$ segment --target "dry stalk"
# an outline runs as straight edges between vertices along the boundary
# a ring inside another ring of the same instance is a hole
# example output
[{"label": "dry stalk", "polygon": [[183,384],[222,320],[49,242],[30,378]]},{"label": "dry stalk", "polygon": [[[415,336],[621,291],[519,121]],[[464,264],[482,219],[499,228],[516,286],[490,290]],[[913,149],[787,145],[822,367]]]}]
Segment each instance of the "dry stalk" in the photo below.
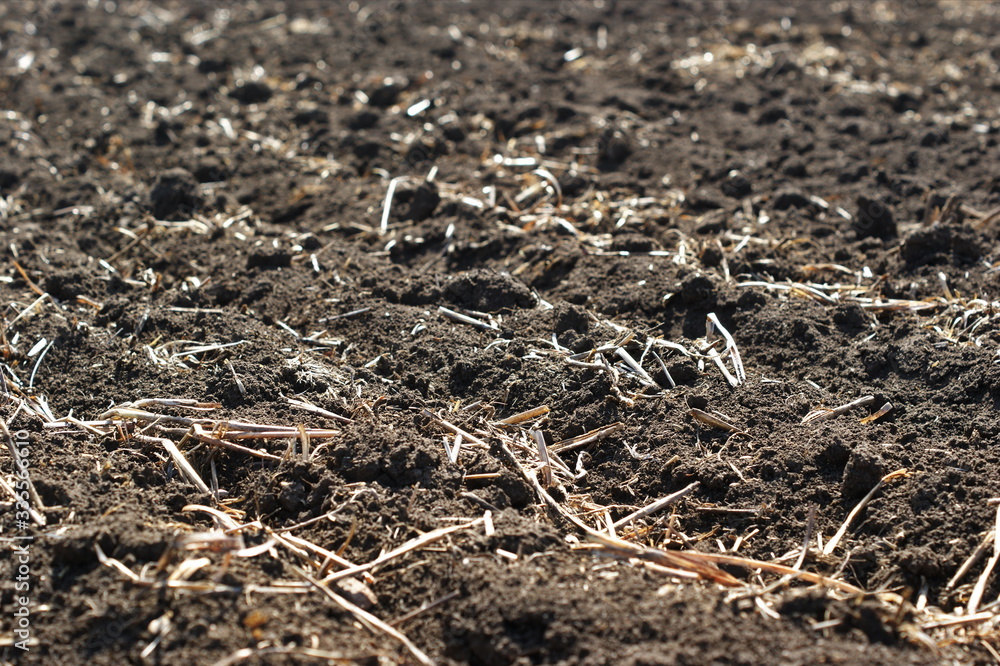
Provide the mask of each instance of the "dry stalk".
[{"label": "dry stalk", "polygon": [[[190,436],[207,444],[267,460],[280,461],[281,457],[268,452],[250,448],[237,444],[232,440],[251,439],[285,439],[302,441],[304,451],[308,452],[312,440],[335,437],[341,433],[337,430],[307,428],[302,425],[292,426],[280,426],[251,423],[233,420],[216,420],[204,418],[190,418],[152,412],[139,408],[152,405],[177,407],[199,411],[208,411],[219,407],[218,403],[204,403],[191,400],[165,399],[146,399],[117,407],[102,414],[97,421],[81,421],[67,417],[61,420],[52,419],[45,428],[64,428],[70,425],[76,425],[93,434],[110,435],[120,432],[122,422],[146,423],[164,432]],[[137,440],[164,445],[186,478],[205,492],[208,487],[186,461],[178,449],[166,439],[144,435],[133,435]],[[344,422],[348,419],[301,401],[289,401],[293,406],[302,408],[322,416]]]},{"label": "dry stalk", "polygon": [[230,666],[252,659],[260,663],[269,663],[262,657],[270,655],[291,655],[324,661],[331,664],[355,664],[369,660],[367,656],[362,657],[352,657],[343,653],[306,647],[282,646],[268,646],[270,647],[242,648],[235,651],[228,656],[215,662],[212,666]]},{"label": "dry stalk", "polygon": [[9,322],[5,323],[3,330],[4,333],[12,328],[14,324],[23,318],[31,315],[44,301],[48,300],[54,303],[54,301],[48,293],[42,293],[39,297],[26,307],[13,319]]},{"label": "dry stalk", "polygon": [[[120,561],[105,554],[99,545],[95,543],[94,548],[100,563],[118,572],[130,580],[134,584],[141,587],[153,589],[174,589],[200,593],[219,594],[241,594],[264,593],[289,594],[301,594],[304,589],[292,583],[283,583],[265,586],[257,585],[236,586],[219,584],[215,582],[182,580],[178,578],[162,580],[151,579],[134,573]],[[189,564],[185,573],[194,573]],[[194,560],[194,565],[200,565],[200,561]]]},{"label": "dry stalk", "polygon": [[996,537],[996,530],[992,529],[987,532],[978,546],[960,567],[953,577],[949,581],[945,588],[947,590],[953,589],[965,576],[972,567],[980,560]]},{"label": "dry stalk", "polygon": [[901,477],[907,477],[911,474],[905,469],[900,469],[884,476],[848,515],[838,531],[827,543],[823,549],[823,555],[831,555],[849,528],[852,522],[874,497],[879,490],[888,482]]},{"label": "dry stalk", "polygon": [[987,583],[1000,558],[1000,539],[995,535],[1000,535],[1000,505],[998,505],[997,510],[994,528],[994,551],[984,570],[977,581],[970,596],[968,603],[967,610],[970,615],[975,613],[978,607],[986,588]]},{"label": "dry stalk", "polygon": [[637,374],[642,382],[646,385],[660,387],[632,356],[626,351],[624,347],[618,347],[615,351],[618,356]]},{"label": "dry stalk", "polygon": [[811,411],[802,419],[801,424],[813,423],[833,418],[841,415],[854,408],[871,404],[876,398],[871,395],[862,397],[836,408],[818,408]]},{"label": "dry stalk", "polygon": [[196,423],[191,426],[191,435],[200,441],[219,447],[264,459],[280,462],[282,457],[262,451],[252,449],[212,436],[205,432],[199,424]]},{"label": "dry stalk", "polygon": [[628,558],[635,557],[643,558],[639,553],[647,554],[645,558],[664,566],[697,573],[701,578],[725,585],[741,585],[739,581],[715,566],[700,559],[700,553],[684,551],[668,551],[657,549],[646,549],[626,541],[604,535],[591,528],[571,514],[544,489],[536,476],[523,467],[503,439],[497,445],[504,457],[534,489],[539,499],[563,520],[579,529],[592,540],[624,553]]},{"label": "dry stalk", "polygon": [[201,477],[174,443],[168,439],[136,434],[131,438],[142,443],[160,444],[169,453],[183,476],[203,493],[208,494],[212,494],[210,489]]},{"label": "dry stalk", "polygon": [[922,630],[927,630],[975,624],[997,619],[996,614],[991,612],[981,612],[975,614],[967,615],[951,616],[946,619],[930,622],[921,626]]},{"label": "dry stalk", "polygon": [[615,537],[611,537],[589,529],[587,535],[590,540],[599,544],[605,551],[623,558],[645,560],[670,568],[697,573],[701,579],[717,583],[729,587],[743,586],[743,582],[717,567],[705,554],[698,551],[675,551],[641,546]]},{"label": "dry stalk", "polygon": [[13,265],[31,290],[40,297],[47,297],[55,303],[56,301],[36,284],[29,276],[26,271],[16,260],[12,260]]},{"label": "dry stalk", "polygon": [[736,286],[741,287],[763,287],[770,290],[774,290],[787,291],[795,295],[802,296],[826,305],[834,305],[839,302],[838,293],[831,296],[822,292],[814,286],[796,282],[776,283],[754,281],[738,283]]},{"label": "dry stalk", "polygon": [[675,389],[677,385],[670,373],[665,363],[659,354],[655,351],[652,352],[654,358],[656,359],[661,369],[669,384],[671,389]]},{"label": "dry stalk", "polygon": [[367,564],[354,566],[327,575],[322,579],[324,583],[329,583],[363,574],[390,561],[410,552],[419,549],[455,532],[467,529],[484,522],[483,517],[474,520],[444,528],[439,528],[428,532],[406,542],[400,546],[381,555]]},{"label": "dry stalk", "polygon": [[222,526],[228,531],[236,531],[242,529],[242,526],[238,524],[232,516],[221,510],[201,505],[191,504],[193,505],[187,505],[182,508],[182,512],[186,513],[193,512],[200,512],[209,514],[216,519],[218,525]]},{"label": "dry stalk", "polygon": [[388,624],[395,627],[405,623],[426,612],[444,604],[451,600],[460,596],[461,592],[455,591],[441,597],[432,602],[423,604],[419,607],[394,620]]},{"label": "dry stalk", "polygon": [[231,440],[254,439],[283,439],[308,437],[311,441],[312,439],[329,438],[335,437],[341,434],[340,430],[306,428],[302,425],[301,429],[296,429],[294,433],[284,429],[273,431],[241,432],[233,432],[225,431],[221,434],[227,439]]},{"label": "dry stalk", "polygon": [[655,501],[644,507],[613,523],[611,527],[616,528],[634,521],[639,520],[656,512],[684,497],[696,489],[700,485],[697,480],[684,488],[672,494]]},{"label": "dry stalk", "polygon": [[581,435],[558,442],[549,447],[550,452],[561,453],[590,445],[603,439],[623,429],[625,424],[618,422],[595,429]]},{"label": "dry stalk", "polygon": [[285,397],[288,404],[294,407],[316,414],[325,418],[331,419],[343,423],[353,423],[352,419],[340,415],[324,409],[310,403],[301,400]]},{"label": "dry stalk", "polygon": [[693,408],[689,410],[688,414],[696,420],[709,426],[722,429],[733,434],[747,435],[749,434],[738,427],[722,419],[705,412],[699,409]]},{"label": "dry stalk", "polygon": [[[0,488],[11,497],[12,501],[16,503],[19,501],[19,497],[16,491],[2,478],[0,478]],[[44,516],[37,511],[30,505],[28,508],[29,515],[36,524],[43,527],[46,525],[46,520]]]},{"label": "dry stalk", "polygon": [[396,188],[400,182],[409,181],[410,177],[400,176],[390,180],[387,190],[382,217],[380,222],[379,233],[383,237],[388,231],[388,225],[394,193]]},{"label": "dry stalk", "polygon": [[447,308],[443,306],[439,306],[438,312],[447,318],[457,322],[473,326],[485,330],[500,330],[496,323],[483,321],[460,313]]},{"label": "dry stalk", "polygon": [[853,595],[864,594],[863,590],[843,581],[806,571],[799,570],[783,565],[730,555],[713,553],[699,553],[705,560],[721,564],[736,566],[752,570],[757,569],[780,575],[787,575],[819,585],[836,589]]},{"label": "dry stalk", "polygon": [[534,419],[549,413],[550,409],[546,404],[542,406],[527,410],[498,421],[497,424],[501,425],[510,426],[518,424],[529,420]]},{"label": "dry stalk", "polygon": [[[357,567],[355,564],[333,552],[323,548],[305,539],[289,534],[281,534],[268,530],[271,537],[291,552],[307,561],[322,574],[328,570],[331,564],[335,564],[345,569]],[[306,551],[309,551],[325,559],[321,562],[311,559]],[[373,582],[373,578],[366,576],[366,582]]]},{"label": "dry stalk", "polygon": [[[45,526],[47,521],[43,513],[46,508],[31,479],[24,471],[24,478],[27,482],[27,488],[31,502],[29,508],[29,514],[33,521],[40,526]],[[25,464],[17,446],[4,419],[0,418],[0,431],[14,463],[14,468],[18,470],[26,470],[30,467]],[[14,498],[15,502],[19,501],[17,495],[10,486],[4,483],[5,490]]]},{"label": "dry stalk", "polygon": [[859,423],[866,424],[871,423],[888,414],[893,408],[892,402],[886,402],[879,410],[872,414],[861,419]]},{"label": "dry stalk", "polygon": [[[733,337],[721,323],[715,313],[709,313],[706,319],[706,333],[705,340],[710,345],[708,352],[730,384],[734,387],[738,386],[746,381],[746,375],[739,352]],[[715,338],[716,328],[726,343],[724,353],[729,355],[735,373],[731,375],[723,363],[721,357],[712,345]]]},{"label": "dry stalk", "polygon": [[211,411],[222,407],[221,403],[213,402],[203,402],[191,399],[157,398],[151,398],[147,399],[141,399],[128,404],[129,407],[142,408],[150,406],[158,406],[175,407],[187,409],[194,411]]},{"label": "dry stalk", "polygon": [[455,464],[458,462],[462,441],[462,434],[455,433],[453,441],[450,446],[446,435],[443,439],[443,443],[450,463]]},{"label": "dry stalk", "polygon": [[544,434],[539,430],[531,430],[529,432],[535,441],[537,446],[538,454],[542,464],[541,469],[544,487],[548,488],[553,486],[553,477],[552,468],[549,457],[547,448],[544,439]]},{"label": "dry stalk", "polygon": [[[104,434],[111,434],[115,425],[123,421],[133,420],[159,426],[172,425],[188,428],[194,426],[207,427],[224,438],[286,437],[295,439],[301,435],[298,426],[281,426],[251,423],[234,420],[218,420],[202,418],[197,419],[149,412],[127,404],[112,409],[99,416],[98,420],[81,422],[89,426],[97,428],[104,427],[109,429]],[[341,431],[324,429],[306,428],[309,438],[323,438],[336,436]],[[54,420],[45,427],[54,428],[65,427],[64,420]],[[202,406],[198,409],[211,409],[215,403],[195,403]]]},{"label": "dry stalk", "polygon": [[292,569],[301,577],[341,608],[352,614],[360,622],[374,633],[382,633],[394,639],[402,644],[418,662],[427,666],[433,666],[435,662],[423,652],[403,634],[388,624],[339,595],[295,565],[291,565]]},{"label": "dry stalk", "polygon": [[[792,569],[796,572],[800,572],[808,554],[813,532],[815,525],[816,510],[817,506],[813,503],[810,507],[807,521],[805,534],[799,554]],[[777,581],[769,585],[763,590],[752,593],[758,596],[773,592],[799,577],[797,573],[795,574],[787,574]]]},{"label": "dry stalk", "polygon": [[487,449],[490,447],[484,441],[449,422],[437,416],[427,409],[422,409],[421,413],[430,418],[453,433],[461,436],[465,439]]}]

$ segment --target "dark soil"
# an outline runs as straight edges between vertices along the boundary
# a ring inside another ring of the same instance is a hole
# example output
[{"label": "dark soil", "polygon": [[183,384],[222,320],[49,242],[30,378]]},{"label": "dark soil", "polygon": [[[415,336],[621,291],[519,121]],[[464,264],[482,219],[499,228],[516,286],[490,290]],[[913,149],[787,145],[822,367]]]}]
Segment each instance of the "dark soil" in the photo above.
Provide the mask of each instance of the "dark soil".
[{"label": "dark soil", "polygon": [[[121,427],[95,431],[50,422],[65,416],[94,421],[113,406],[154,397],[219,403],[209,417],[341,430],[309,456],[287,455],[290,439],[242,441],[285,458],[277,463],[201,446],[155,424],[146,434],[175,440],[238,521],[278,529],[319,518],[291,533],[361,564],[425,532],[491,513],[495,532],[476,525],[376,569],[366,589],[339,587],[441,664],[992,663],[996,654],[1000,573],[988,579],[978,607],[993,616],[957,629],[931,626],[966,606],[988,556],[950,588],[948,583],[994,525],[1000,493],[999,216],[1000,11],[987,1],[763,2],[632,1],[284,3],[58,2],[25,0],[0,5],[0,221],[4,418],[11,432],[30,432],[30,472],[47,525],[19,526],[9,494],[1,496],[3,537],[31,536],[30,591],[15,592],[16,556],[2,558],[0,660],[28,663],[307,663],[332,655],[363,663],[412,663],[413,656],[312,589],[296,595],[250,588],[302,580],[293,565],[317,571],[284,549],[240,559],[209,550],[172,552],[175,536],[214,529],[210,516],[181,509],[217,502],[181,476],[163,447]],[[550,496],[595,529],[614,520],[697,481],[690,495],[643,521],[640,544],[794,564],[816,511],[806,568],[868,591],[854,596],[799,582],[763,593],[775,574],[725,567],[746,586],[729,589],[580,549],[587,535],[553,515],[500,448],[495,421],[546,404],[551,412],[531,423],[550,445],[607,425],[624,425],[600,441],[560,455],[581,477],[559,476]],[[662,391],[618,363],[616,384],[603,369],[565,360],[634,334],[624,347],[638,360],[653,337],[698,350],[710,312],[733,334],[747,377],[734,388],[714,365],[659,346],[641,362]],[[166,581],[185,558],[209,558],[189,580],[228,588],[211,592],[139,585],[99,560],[97,548],[148,580]],[[453,465],[444,447],[445,428],[424,409],[481,436],[489,448],[466,445]],[[829,556],[820,550],[881,477],[901,468],[909,475],[886,482]],[[867,394],[875,401],[834,418],[802,424],[811,409],[842,405]],[[15,648],[15,607],[29,595],[31,650]],[[473,326],[444,317],[438,308],[490,314],[493,325]],[[744,432],[734,435],[691,418],[691,407],[725,418]],[[342,424],[289,406],[289,396],[352,418]],[[231,346],[170,357],[180,342]],[[265,542],[263,527],[243,530],[248,547]],[[389,180],[398,177],[389,216],[381,229]],[[4,448],[3,477],[14,485],[14,462]],[[191,417],[182,407],[150,410]],[[792,284],[818,284],[824,297]],[[863,423],[887,402],[891,412]]]}]

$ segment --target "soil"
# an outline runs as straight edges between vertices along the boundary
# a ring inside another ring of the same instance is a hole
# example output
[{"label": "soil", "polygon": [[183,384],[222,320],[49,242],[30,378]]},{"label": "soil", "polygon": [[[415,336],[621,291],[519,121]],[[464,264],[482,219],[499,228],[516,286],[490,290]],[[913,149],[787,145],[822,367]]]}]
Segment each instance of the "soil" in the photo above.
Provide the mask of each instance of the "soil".
[{"label": "soil", "polygon": [[[424,533],[490,516],[334,587],[442,664],[991,663],[996,659],[1000,573],[983,578],[992,545],[958,582],[951,579],[994,527],[1000,490],[1000,360],[998,356],[1000,11],[981,1],[798,3],[592,0],[555,2],[235,3],[25,0],[0,6],[0,218],[4,421],[21,438],[46,525],[21,525],[8,494],[0,520],[5,539],[31,536],[29,590],[16,592],[17,551],[2,558],[0,660],[25,663],[416,663],[414,654],[302,581],[323,562],[276,547],[248,555],[220,547],[181,551],[177,537],[217,529],[209,513],[183,510],[193,504],[228,510],[249,549],[279,529],[362,565]],[[547,500],[596,530],[697,481],[692,491],[662,511],[617,528],[618,536],[653,549],[729,554],[793,567],[807,538],[802,568],[864,590],[858,594],[781,577],[755,567],[722,566],[740,585],[727,587],[610,554],[536,492],[555,469]],[[339,430],[304,454],[298,438],[240,440],[280,461],[195,443],[182,429],[127,419],[81,427],[63,417],[98,423],[112,407],[162,397],[217,404],[207,413],[159,403],[143,408],[160,414]],[[732,335],[747,377],[729,382],[710,357],[705,323],[710,314]],[[534,432],[557,453],[563,440],[615,424],[609,435],[541,465]],[[175,441],[213,492],[198,491],[156,439]],[[877,490],[830,553],[823,548],[881,478],[903,468]],[[29,596],[30,650],[17,648],[18,597]],[[452,463],[446,422],[471,434]],[[865,396],[873,400],[829,419],[803,419]],[[545,405],[549,413],[503,429],[497,421]],[[955,621],[977,593],[980,618],[941,627],[934,618]],[[347,423],[294,407],[289,397],[349,418]],[[694,408],[731,424],[735,433],[692,417]],[[14,459],[3,449],[4,479],[16,485]],[[638,361],[651,382],[627,366],[617,347]]]}]

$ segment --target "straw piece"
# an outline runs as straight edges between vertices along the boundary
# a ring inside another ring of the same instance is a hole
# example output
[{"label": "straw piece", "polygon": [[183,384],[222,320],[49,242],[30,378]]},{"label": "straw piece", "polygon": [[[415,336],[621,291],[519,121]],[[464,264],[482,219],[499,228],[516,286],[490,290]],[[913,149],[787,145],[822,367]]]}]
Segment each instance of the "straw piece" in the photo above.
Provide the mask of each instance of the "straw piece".
[{"label": "straw piece", "polygon": [[380,235],[384,236],[388,230],[388,225],[393,197],[397,186],[401,182],[408,179],[404,176],[391,179],[388,186],[385,200],[383,212],[380,223]]},{"label": "straw piece", "polygon": [[374,632],[381,632],[402,643],[418,662],[427,666],[433,666],[434,662],[403,634],[374,616],[331,590],[297,566],[291,565],[292,569],[301,577],[308,582],[336,604],[353,615],[363,624]]},{"label": "straw piece", "polygon": [[997,537],[1000,533],[1000,505],[998,505],[993,532],[994,532],[994,552],[976,583],[970,596],[967,607],[967,611],[969,615],[975,614],[986,588],[989,579],[1000,558],[1000,541]]},{"label": "straw piece", "polygon": [[643,518],[662,509],[680,499],[693,491],[699,486],[699,482],[695,481],[684,488],[672,494],[655,501],[644,507],[613,523],[612,527],[617,528],[623,525]]},{"label": "straw piece", "polygon": [[651,386],[659,386],[652,378],[630,354],[622,347],[618,347],[615,351],[618,356],[633,370],[634,370],[642,382]]},{"label": "straw piece", "polygon": [[[214,437],[206,433],[199,424],[192,424],[192,435],[199,440],[216,446],[267,460],[282,461],[281,457],[266,452],[253,449]],[[298,433],[293,431],[292,436]]]},{"label": "straw piece", "polygon": [[[19,449],[4,420],[0,417],[0,433],[3,437],[13,460],[16,470],[23,470],[18,474],[23,474],[22,478],[26,483],[31,503],[28,509],[30,516],[34,522],[41,526],[45,526],[47,522],[46,518],[42,512],[47,509],[33,482],[26,470],[30,467],[22,458]],[[13,489],[5,485],[17,503],[18,498]]]},{"label": "straw piece", "polygon": [[973,566],[980,560],[996,537],[996,530],[989,530],[980,543],[973,552],[960,567],[953,577],[949,581],[945,588],[947,590],[953,589],[964,577]]},{"label": "straw piece", "polygon": [[838,531],[825,546],[823,550],[824,555],[831,555],[845,534],[852,522],[874,497],[877,492],[888,482],[897,478],[909,476],[909,472],[905,469],[900,469],[884,476],[858,504],[849,514]]},{"label": "straw piece", "polygon": [[812,410],[802,419],[801,424],[817,422],[830,419],[843,414],[856,407],[864,406],[874,402],[875,398],[873,395],[867,395],[833,409],[825,408],[820,408]]},{"label": "straw piece", "polygon": [[485,330],[498,330],[498,327],[494,324],[482,321],[454,311],[440,305],[438,312],[447,318]]},{"label": "straw piece", "polygon": [[131,439],[141,442],[161,445],[168,452],[182,474],[186,479],[199,489],[202,493],[211,494],[211,490],[175,444],[169,439],[137,434],[134,434]]},{"label": "straw piece", "polygon": [[[706,341],[711,342],[716,328],[726,343],[726,348],[725,352],[729,353],[734,368],[735,376],[731,378],[725,370],[724,366],[720,365],[731,384],[735,387],[746,381],[746,375],[738,349],[734,339],[727,329],[722,325],[715,313],[708,313],[706,320]],[[709,352],[714,352],[714,349]]]},{"label": "straw piece", "polygon": [[612,434],[621,430],[624,428],[624,423],[619,422],[598,428],[578,436],[555,443],[548,448],[552,452],[559,453],[583,447],[601,440]]},{"label": "straw piece", "polygon": [[722,429],[735,434],[740,434],[747,435],[747,433],[736,426],[724,420],[696,408],[689,409],[688,414],[698,421],[710,426]]},{"label": "straw piece", "polygon": [[535,440],[538,450],[539,457],[542,462],[542,476],[544,480],[544,486],[547,488],[553,486],[553,478],[552,469],[542,431],[538,430],[531,430],[529,432]]},{"label": "straw piece", "polygon": [[497,422],[498,424],[508,426],[513,425],[542,416],[549,413],[550,409],[546,404],[508,417]]}]

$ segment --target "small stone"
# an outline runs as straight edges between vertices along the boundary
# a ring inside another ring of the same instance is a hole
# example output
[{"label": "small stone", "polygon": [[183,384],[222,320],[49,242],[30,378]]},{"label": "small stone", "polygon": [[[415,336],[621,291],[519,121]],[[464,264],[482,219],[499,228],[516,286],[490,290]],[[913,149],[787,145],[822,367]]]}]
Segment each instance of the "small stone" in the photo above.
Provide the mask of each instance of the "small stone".
[{"label": "small stone", "polygon": [[441,201],[437,188],[433,183],[425,182],[418,187],[413,193],[410,202],[408,218],[415,221],[421,221],[431,217]]},{"label": "small stone", "polygon": [[844,499],[855,500],[864,497],[881,479],[886,473],[886,465],[878,449],[872,445],[861,445],[851,452],[843,475],[841,491]]},{"label": "small stone", "polygon": [[556,334],[561,335],[569,331],[574,331],[580,333],[586,333],[590,327],[590,319],[585,308],[575,305],[559,302],[553,309],[554,317],[554,329]]},{"label": "small stone", "polygon": [[283,482],[277,500],[280,507],[289,512],[298,512],[303,505],[305,497],[305,486],[300,482],[297,481],[293,482]]},{"label": "small stone", "polygon": [[783,168],[783,173],[787,176],[795,178],[800,178],[808,176],[808,168],[805,161],[797,158],[793,158],[786,162]]},{"label": "small stone", "polygon": [[858,210],[852,225],[859,238],[875,237],[883,239],[895,237],[897,233],[897,226],[892,212],[888,204],[862,196],[858,196],[857,201]]},{"label": "small stone", "polygon": [[618,165],[625,161],[631,153],[631,147],[626,134],[619,130],[608,130],[603,134],[599,143],[598,156],[600,161],[612,165]]},{"label": "small stone", "polygon": [[728,215],[727,211],[721,209],[717,209],[703,215],[701,219],[701,223],[695,228],[696,233],[703,235],[718,234],[724,232],[727,227],[727,221]]},{"label": "small stone", "polygon": [[772,207],[776,210],[786,210],[790,208],[804,208],[812,206],[813,204],[809,197],[799,191],[791,190],[784,190],[777,193],[772,202]]},{"label": "small stone", "polygon": [[369,103],[373,106],[383,108],[391,106],[399,100],[400,95],[404,89],[404,86],[396,82],[387,82],[374,90],[369,95]]},{"label": "small stone", "polygon": [[343,596],[356,605],[364,610],[368,610],[376,606],[378,602],[377,597],[368,585],[355,578],[347,578],[336,581],[335,585],[339,590]]},{"label": "small stone", "polygon": [[5,169],[0,169],[0,190],[6,190],[13,189],[13,187],[17,185],[20,180],[19,174],[14,171]]},{"label": "small stone", "polygon": [[696,190],[688,197],[687,204],[690,210],[694,212],[701,213],[724,208],[723,202],[717,197],[713,191],[703,188]]},{"label": "small stone", "polygon": [[920,147],[934,147],[948,142],[948,135],[946,131],[942,130],[928,130],[922,137],[920,143]]},{"label": "small stone", "polygon": [[685,279],[681,284],[678,290],[682,302],[687,305],[701,305],[706,306],[715,302],[715,288],[712,282],[706,275],[696,274]]},{"label": "small stone", "polygon": [[236,85],[229,93],[231,97],[244,104],[257,104],[266,102],[271,98],[273,91],[269,85],[261,81],[248,81],[240,80]]},{"label": "small stone", "polygon": [[347,122],[348,128],[352,130],[359,130],[368,129],[376,125],[379,119],[379,115],[371,111],[364,110],[349,118]]},{"label": "small stone", "polygon": [[149,195],[151,211],[155,218],[163,220],[172,219],[189,218],[201,203],[201,197],[197,180],[190,172],[182,168],[172,168],[161,173],[157,179]]},{"label": "small stone", "polygon": [[757,123],[759,125],[764,125],[773,124],[788,117],[787,111],[782,106],[772,106],[762,111],[758,118]]},{"label": "small stone", "polygon": [[726,180],[722,183],[721,188],[722,192],[727,196],[735,198],[740,198],[748,196],[752,193],[752,183],[738,170],[733,170],[728,173]]},{"label": "small stone", "polygon": [[216,156],[209,155],[202,158],[195,168],[193,174],[199,183],[218,182],[227,180],[229,173],[228,169],[222,160]]},{"label": "small stone", "polygon": [[719,266],[723,258],[723,254],[721,250],[713,246],[707,246],[702,252],[700,256],[700,260],[705,266],[714,267]]}]

